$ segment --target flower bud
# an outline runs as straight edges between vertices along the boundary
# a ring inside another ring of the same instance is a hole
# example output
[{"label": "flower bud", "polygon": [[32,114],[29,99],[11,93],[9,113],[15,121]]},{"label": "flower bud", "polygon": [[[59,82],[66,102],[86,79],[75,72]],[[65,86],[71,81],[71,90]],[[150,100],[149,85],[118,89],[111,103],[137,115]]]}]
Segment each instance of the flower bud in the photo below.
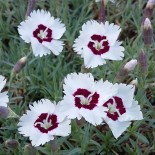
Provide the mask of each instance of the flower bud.
[{"label": "flower bud", "polygon": [[1,106],[0,107],[0,118],[7,118],[9,114],[9,111],[7,107]]},{"label": "flower bud", "polygon": [[151,45],[153,41],[153,31],[151,23],[149,19],[150,18],[146,18],[144,22],[143,28],[144,42],[145,45]]},{"label": "flower bud", "polygon": [[17,148],[19,144],[17,140],[13,139],[9,139],[5,141],[5,145],[7,148],[16,149]]},{"label": "flower bud", "polygon": [[99,22],[103,22],[104,24],[105,20],[105,6],[104,2],[105,4],[104,0],[101,0],[99,13],[99,17],[98,18]]},{"label": "flower bud", "polygon": [[128,71],[133,71],[135,68],[137,64],[137,60],[135,59],[133,59],[131,60],[125,64],[124,69],[126,69]]},{"label": "flower bud", "polygon": [[143,51],[141,51],[139,55],[139,64],[141,72],[144,74],[147,72],[148,67],[147,60],[147,56],[145,52]]},{"label": "flower bud", "polygon": [[138,85],[138,81],[137,78],[133,80],[128,84],[136,86]]},{"label": "flower bud", "polygon": [[153,9],[155,6],[155,0],[148,0],[146,7],[146,8]]},{"label": "flower bud", "polygon": [[25,17],[26,16],[27,19],[27,16],[31,15],[30,14],[34,9],[36,4],[36,0],[29,0],[27,9],[26,13]]},{"label": "flower bud", "polygon": [[56,139],[52,140],[50,142],[51,149],[53,153],[56,152],[60,149],[58,144],[56,140]]},{"label": "flower bud", "polygon": [[18,73],[23,69],[26,64],[27,60],[27,57],[22,57],[21,59],[17,61],[18,62],[14,65],[13,72],[15,72],[17,74]]},{"label": "flower bud", "polygon": [[35,155],[36,153],[36,149],[30,144],[26,144],[24,147],[24,151],[23,155]]}]

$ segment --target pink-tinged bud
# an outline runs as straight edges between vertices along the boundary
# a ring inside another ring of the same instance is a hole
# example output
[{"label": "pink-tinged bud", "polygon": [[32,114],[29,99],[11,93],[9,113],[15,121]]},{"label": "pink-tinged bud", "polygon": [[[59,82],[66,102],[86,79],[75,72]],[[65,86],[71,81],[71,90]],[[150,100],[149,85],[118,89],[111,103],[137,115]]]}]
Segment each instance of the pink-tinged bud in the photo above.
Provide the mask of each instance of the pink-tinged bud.
[{"label": "pink-tinged bud", "polygon": [[139,55],[139,64],[141,72],[144,74],[146,73],[148,68],[147,57],[146,53],[143,51],[141,51]]},{"label": "pink-tinged bud", "polygon": [[151,23],[149,19],[150,18],[146,18],[144,22],[143,28],[144,42],[145,45],[151,45],[153,41],[153,31]]},{"label": "pink-tinged bud", "polygon": [[26,64],[27,60],[27,57],[23,57],[18,61],[17,62],[14,66],[13,71],[13,72],[17,74],[18,73],[23,69]]},{"label": "pink-tinged bud", "polygon": [[24,147],[24,151],[23,155],[35,155],[36,153],[36,149],[30,144],[26,144]]},{"label": "pink-tinged bud", "polygon": [[36,3],[37,0],[29,0],[27,9],[25,17],[27,18],[27,15],[28,17],[33,10],[34,10]]},{"label": "pink-tinged bud", "polygon": [[136,86],[138,85],[138,81],[137,78],[133,80],[128,84]]},{"label": "pink-tinged bud", "polygon": [[133,59],[131,60],[125,64],[124,69],[126,69],[128,71],[133,71],[135,68],[137,64],[137,60],[135,59]]},{"label": "pink-tinged bud", "polygon": [[7,107],[1,106],[0,107],[0,118],[7,118],[9,114],[9,111]]},{"label": "pink-tinged bud", "polygon": [[100,7],[98,20],[99,22],[103,22],[104,24],[105,20],[105,7],[104,0],[101,0]]},{"label": "pink-tinged bud", "polygon": [[9,139],[5,141],[5,146],[8,148],[12,149],[16,149],[17,148],[19,144],[17,140],[13,139]]},{"label": "pink-tinged bud", "polygon": [[153,9],[155,6],[155,0],[148,0],[146,7],[146,8]]}]

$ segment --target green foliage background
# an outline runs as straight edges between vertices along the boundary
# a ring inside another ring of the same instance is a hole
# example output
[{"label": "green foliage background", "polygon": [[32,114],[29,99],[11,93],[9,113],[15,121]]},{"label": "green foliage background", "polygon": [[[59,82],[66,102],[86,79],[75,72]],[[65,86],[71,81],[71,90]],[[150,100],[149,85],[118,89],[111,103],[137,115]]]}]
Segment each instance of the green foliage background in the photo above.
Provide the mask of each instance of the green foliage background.
[{"label": "green foliage background", "polygon": [[[11,71],[14,65],[20,58],[29,54],[31,50],[30,45],[25,43],[20,37],[17,31],[17,27],[25,18],[25,14],[27,7],[27,0],[0,0],[0,74],[6,77],[8,81],[4,90],[9,90],[9,94],[10,100],[9,105],[20,117],[27,110],[29,104],[42,98],[47,98],[53,101],[59,101],[63,98],[62,87],[63,79],[68,74],[74,72],[80,72],[83,61],[73,50],[72,46],[75,38],[79,35],[79,31],[83,23],[91,19],[97,19],[98,5],[92,0],[38,0],[36,8],[49,10],[54,17],[59,17],[66,26],[67,30],[64,35],[63,38],[65,45],[63,52],[57,57],[52,54],[41,58],[29,55],[27,64],[21,72],[13,78],[10,89],[9,86],[9,80]],[[121,25],[122,31],[119,40],[122,40],[125,48],[125,57],[123,61],[108,61],[106,65],[91,70],[91,71],[96,79],[102,78],[113,82],[119,82],[115,78],[121,67],[129,60],[133,58],[138,59],[138,56],[142,49],[147,53],[148,59],[148,72],[144,74],[140,71],[139,64],[133,72],[131,72],[124,82],[128,83],[137,77],[138,81],[138,84],[135,98],[138,100],[144,115],[144,119],[141,121],[135,121],[122,136],[117,139],[114,138],[110,130],[106,125],[95,127],[87,123],[83,127],[79,127],[74,120],[72,123],[72,134],[66,138],[58,137],[57,141],[60,146],[60,151],[54,154],[67,155],[78,155],[82,154],[87,155],[139,155],[154,155],[155,153],[155,86],[151,86],[155,81],[155,47],[154,43],[151,47],[144,47],[141,25],[143,10],[146,4],[146,0],[117,0],[115,4],[109,2],[106,8],[106,19],[109,21]],[[0,119],[0,155],[24,155],[24,146],[30,142],[29,140],[21,136],[17,131],[17,126],[18,120],[13,118],[7,119]],[[35,150],[37,155],[49,155],[53,154],[48,143],[43,147],[39,147]],[[8,149],[5,145],[5,141],[8,139],[15,139],[20,143],[17,149]],[[155,27],[155,19],[152,18],[152,26]]]}]

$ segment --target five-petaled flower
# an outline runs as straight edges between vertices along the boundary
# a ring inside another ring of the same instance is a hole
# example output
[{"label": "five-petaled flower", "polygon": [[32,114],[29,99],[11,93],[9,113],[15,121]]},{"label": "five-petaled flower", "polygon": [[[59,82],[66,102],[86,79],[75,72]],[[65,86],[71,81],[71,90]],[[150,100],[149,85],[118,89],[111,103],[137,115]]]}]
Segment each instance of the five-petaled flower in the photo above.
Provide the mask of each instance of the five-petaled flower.
[{"label": "five-petaled flower", "polygon": [[63,41],[58,40],[62,37],[66,29],[64,24],[58,19],[54,19],[54,17],[51,17],[50,13],[43,10],[38,10],[32,12],[26,21],[21,22],[19,26],[18,25],[18,30],[21,37],[26,43],[31,43],[33,52],[34,55],[42,57],[44,55],[50,54],[51,52],[51,51],[56,55],[58,55],[63,49]]},{"label": "five-petaled flower", "polygon": [[68,118],[75,119],[73,118],[81,119],[82,117],[86,119],[85,120],[94,125],[98,125],[102,123],[102,117],[103,119],[106,115],[105,110],[106,112],[107,108],[102,106],[104,102],[108,100],[116,93],[116,89],[114,87],[111,83],[107,81],[103,82],[103,80],[98,81],[94,81],[92,74],[72,73],[67,76],[64,81],[64,85],[63,86],[65,95],[62,102],[61,103],[61,111],[66,112],[66,115],[68,115]]},{"label": "five-petaled flower", "polygon": [[131,123],[132,120],[139,120],[143,119],[143,116],[137,101],[135,101],[133,97],[134,95],[134,86],[132,85],[118,84],[113,85],[118,89],[118,91],[113,97],[106,101],[103,105],[103,107],[107,107],[108,109],[107,113],[107,117],[104,118],[105,121],[109,126],[110,127],[115,138],[117,138],[128,128]]},{"label": "five-petaled flower", "polygon": [[121,42],[117,41],[119,35],[121,30],[119,26],[113,24],[109,24],[109,22],[105,22],[105,24],[101,23],[96,22],[98,21],[90,20],[92,21],[87,21],[82,27],[82,31],[80,31],[80,36],[75,40],[75,44],[73,45],[75,52],[76,52],[81,55],[82,58],[84,58],[84,63],[87,68],[93,68],[99,66],[97,65],[102,65],[106,63],[105,59],[114,60],[122,60],[123,56],[124,58],[124,52],[123,54],[124,48],[125,47],[120,46],[121,44]]},{"label": "five-petaled flower", "polygon": [[2,76],[0,74],[0,106],[7,107],[7,104],[9,100],[8,97],[7,93],[9,93],[7,91],[3,92],[1,92],[6,83],[6,79]]},{"label": "five-petaled flower", "polygon": [[63,114],[65,113],[60,113],[60,104],[58,103],[57,105],[53,103],[52,103],[47,99],[42,99],[42,100],[37,103],[38,102],[34,102],[33,105],[30,105],[30,110],[27,110],[27,114],[25,114],[20,118],[20,122],[18,123],[19,129],[18,129],[20,133],[27,137],[29,137],[32,142],[33,147],[34,146],[37,146],[42,145],[49,141],[54,139],[54,136],[67,136],[69,135],[71,131],[70,120],[65,117],[67,116]]}]

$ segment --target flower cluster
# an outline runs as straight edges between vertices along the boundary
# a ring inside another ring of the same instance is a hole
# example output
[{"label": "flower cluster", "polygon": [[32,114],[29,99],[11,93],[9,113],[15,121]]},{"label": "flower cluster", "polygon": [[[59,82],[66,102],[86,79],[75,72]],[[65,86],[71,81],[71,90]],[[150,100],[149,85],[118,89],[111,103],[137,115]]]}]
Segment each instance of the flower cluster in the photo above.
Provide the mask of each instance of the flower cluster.
[{"label": "flower cluster", "polygon": [[25,136],[29,137],[35,147],[39,145],[54,139],[54,136],[66,136],[70,134],[71,130],[70,123],[70,119],[81,119],[82,117],[88,122],[94,125],[94,126],[102,124],[105,122],[108,124],[112,131],[113,135],[117,138],[128,128],[132,120],[142,120],[143,116],[137,101],[135,101],[134,96],[134,85],[117,84],[113,84],[107,81],[99,80],[100,81],[95,81],[91,73],[84,74],[80,73],[71,73],[65,78],[63,87],[64,91],[64,97],[62,101],[56,105],[52,103],[48,100],[42,100],[38,103],[34,102],[32,107],[30,104],[30,110],[27,111],[27,114],[22,116],[18,125],[20,125],[19,132]]},{"label": "flower cluster", "polygon": [[[103,81],[103,79],[96,81],[91,73],[72,73],[65,76],[63,88],[64,96],[62,100],[57,104],[46,99],[43,99],[38,102],[35,102],[29,106],[30,110],[27,110],[25,114],[21,117],[18,124],[20,133],[25,136],[30,138],[32,145],[37,146],[42,145],[54,139],[55,136],[68,136],[71,132],[71,119],[79,119],[83,118],[88,122],[95,126],[107,123],[112,131],[115,138],[118,138],[129,126],[132,120],[141,120],[143,116],[137,101],[134,98],[134,86],[121,83],[119,84],[113,84],[108,81]],[[93,68],[101,65],[106,64],[106,60],[122,60],[124,56],[124,47],[120,45],[123,44],[118,39],[121,30],[119,26],[112,23],[111,25],[107,20],[105,23],[100,23],[94,20],[90,20],[83,24],[79,37],[75,40],[73,45],[74,51],[80,55],[84,60],[85,67],[89,68]],[[59,19],[55,19],[50,14],[50,13],[43,10],[32,11],[29,17],[18,26],[18,30],[21,37],[26,43],[31,43],[33,54],[40,57],[51,53],[57,55],[63,51],[63,43],[60,39],[63,35],[66,29],[64,24]],[[3,104],[7,103],[6,93],[0,94],[3,98]],[[4,86],[5,82],[1,76],[0,79],[0,88]],[[134,69],[133,65],[128,64],[124,67]]]}]

